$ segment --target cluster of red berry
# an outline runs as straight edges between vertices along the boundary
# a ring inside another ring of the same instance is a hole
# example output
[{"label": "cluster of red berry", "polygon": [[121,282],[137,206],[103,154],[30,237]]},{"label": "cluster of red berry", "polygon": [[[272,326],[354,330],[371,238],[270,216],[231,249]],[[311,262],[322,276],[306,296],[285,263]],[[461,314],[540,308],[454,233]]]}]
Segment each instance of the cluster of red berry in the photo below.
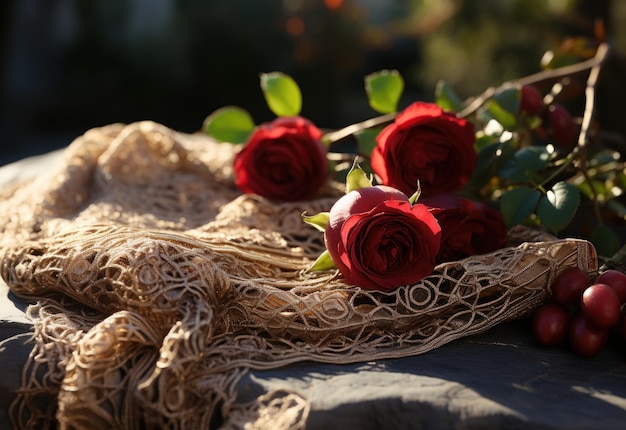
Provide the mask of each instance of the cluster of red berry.
[{"label": "cluster of red berry", "polygon": [[529,116],[538,117],[542,119],[542,125],[538,132],[545,138],[553,142],[555,147],[563,151],[568,152],[575,146],[578,132],[578,127],[569,111],[563,105],[556,102],[552,102],[547,105],[544,101],[544,97],[536,86],[532,85],[525,85],[521,87],[520,102],[520,111]]},{"label": "cluster of red berry", "polygon": [[573,266],[563,270],[555,279],[551,287],[552,301],[541,306],[535,313],[532,320],[533,335],[542,345],[553,346],[561,344],[568,340],[572,349],[581,356],[590,357],[598,354],[607,344],[612,336],[622,345],[626,340],[626,318],[621,310],[626,302],[626,274],[617,270],[607,270],[593,280],[583,271]]}]

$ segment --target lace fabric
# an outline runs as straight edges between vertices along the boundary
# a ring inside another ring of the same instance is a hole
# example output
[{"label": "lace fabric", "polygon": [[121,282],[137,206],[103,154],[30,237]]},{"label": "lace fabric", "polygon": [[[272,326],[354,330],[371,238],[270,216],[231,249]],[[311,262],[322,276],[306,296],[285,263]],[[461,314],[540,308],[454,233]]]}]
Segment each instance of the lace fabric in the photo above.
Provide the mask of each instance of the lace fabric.
[{"label": "lace fabric", "polygon": [[300,214],[327,211],[344,190],[331,182],[314,201],[278,204],[253,195],[241,195],[234,185],[231,163],[237,147],[213,141],[206,136],[182,134],[150,121],[127,125],[115,124],[88,131],[67,148],[59,165],[29,183],[1,188],[2,234],[0,256],[2,277],[16,295],[33,300],[28,312],[34,323],[34,348],[24,368],[23,385],[11,410],[16,428],[114,428],[209,428],[220,415],[223,428],[303,428],[311,406],[300,393],[271,392],[249,405],[234,404],[236,383],[247,369],[273,368],[300,361],[347,363],[420,354],[464,336],[482,332],[499,323],[529,314],[547,298],[549,284],[564,267],[576,266],[591,274],[597,270],[597,258],[590,242],[556,237],[518,227],[509,233],[511,246],[488,254],[439,265],[431,275],[417,283],[387,293],[364,290],[345,284],[337,271],[309,272],[305,270],[324,249],[323,234],[302,222]]}]

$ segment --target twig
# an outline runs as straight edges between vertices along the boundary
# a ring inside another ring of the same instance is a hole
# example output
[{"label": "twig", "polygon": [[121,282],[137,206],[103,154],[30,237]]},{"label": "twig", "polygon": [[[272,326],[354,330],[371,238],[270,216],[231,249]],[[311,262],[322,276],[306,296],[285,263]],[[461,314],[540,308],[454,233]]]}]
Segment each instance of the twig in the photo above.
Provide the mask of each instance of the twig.
[{"label": "twig", "polygon": [[608,56],[610,50],[608,44],[604,43],[598,47],[596,54],[593,59],[596,60],[596,64],[592,66],[589,76],[586,83],[585,94],[585,106],[578,141],[578,147],[583,148],[587,142],[587,137],[595,112],[595,102],[596,88],[602,65]]},{"label": "twig", "polygon": [[[608,44],[603,44],[598,47],[598,51],[594,57],[599,60],[591,69],[586,82],[585,95],[585,105],[581,125],[581,129],[579,133],[577,144],[577,150],[582,152],[587,144],[589,131],[595,114],[595,108],[596,88],[603,62],[607,57],[610,50]],[[594,185],[588,174],[586,167],[586,158],[583,153],[581,170],[584,177],[588,183],[593,197],[593,203],[595,215],[601,224],[603,222],[598,203],[598,195]]]},{"label": "twig", "polygon": [[392,113],[386,114],[363,121],[358,123],[352,124],[343,128],[327,134],[323,137],[324,141],[330,144],[334,143],[358,132],[366,129],[381,125],[394,120],[398,113],[394,112]]},{"label": "twig", "polygon": [[471,100],[467,106],[457,114],[458,117],[464,118],[474,113],[489,99],[502,90],[516,86],[528,85],[560,78],[577,74],[596,67],[604,62],[609,51],[609,47],[607,43],[602,43],[597,47],[596,55],[592,58],[579,63],[558,68],[543,71],[515,80],[507,82],[497,87],[491,87],[487,89],[479,96]]},{"label": "twig", "polygon": [[[609,52],[609,45],[603,42],[597,49],[596,54],[593,58],[579,63],[555,69],[542,71],[516,80],[507,82],[497,87],[491,87],[486,90],[479,96],[475,98],[462,110],[456,115],[462,119],[472,114],[490,98],[504,89],[519,85],[535,84],[536,83],[573,75],[591,69],[590,77],[588,81],[587,90],[595,93],[595,87],[601,64],[604,62]],[[329,133],[324,135],[323,140],[328,144],[332,144],[365,129],[372,128],[393,121],[399,113],[393,112],[359,122]],[[585,116],[582,127],[586,127],[584,133],[581,132],[582,137],[586,140],[587,131],[591,122],[589,118],[585,124]],[[592,110],[593,114],[594,95],[591,96]],[[588,90],[591,83],[592,89]],[[589,95],[587,97],[589,101]]]}]

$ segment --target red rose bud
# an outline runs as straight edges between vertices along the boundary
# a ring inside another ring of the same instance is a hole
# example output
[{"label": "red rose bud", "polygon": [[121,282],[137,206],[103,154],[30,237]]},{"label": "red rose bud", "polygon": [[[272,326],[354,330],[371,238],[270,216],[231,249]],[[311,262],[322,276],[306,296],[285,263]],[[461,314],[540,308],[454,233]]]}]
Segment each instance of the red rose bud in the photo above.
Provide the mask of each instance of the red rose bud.
[{"label": "red rose bud", "polygon": [[383,184],[396,188],[408,195],[412,194],[419,179],[423,196],[457,191],[468,181],[474,172],[477,156],[474,148],[475,136],[472,123],[445,112],[435,104],[416,102],[399,114],[393,123],[384,128],[377,137],[377,144],[371,156],[371,165],[375,174],[379,176]]},{"label": "red rose bud", "polygon": [[520,96],[520,111],[530,115],[538,116],[542,114],[545,109],[545,105],[543,99],[543,97],[537,87],[533,85],[525,85],[521,87]]},{"label": "red rose bud", "polygon": [[559,104],[554,104],[549,106],[548,111],[548,124],[552,132],[552,136],[556,147],[563,150],[569,151],[574,148],[576,141],[576,130],[577,128],[569,111],[563,106]]},{"label": "red rose bud", "polygon": [[608,285],[615,291],[618,296],[620,300],[620,304],[626,304],[626,274],[620,271],[613,269],[611,269],[606,271],[601,274],[595,279],[594,283],[599,284],[604,284]]},{"label": "red rose bud", "polygon": [[236,177],[236,185],[245,193],[254,193],[273,200],[290,201],[304,200],[313,197],[326,181],[327,173],[327,164],[326,149],[320,140],[322,133],[313,123],[303,117],[281,117],[269,123],[262,124],[255,130],[242,150],[236,154],[234,161],[234,169]]},{"label": "red rose bud", "polygon": [[423,204],[411,205],[406,195],[395,189],[380,185],[354,190],[339,199],[330,210],[329,222],[325,232],[325,242],[331,258],[348,283],[367,289],[388,291],[400,286],[412,284],[433,272],[440,246],[441,229],[435,218]]},{"label": "red rose bud", "polygon": [[479,255],[497,250],[505,246],[507,237],[507,229],[500,212],[482,203],[476,202],[450,194],[423,198],[418,201],[427,206],[438,221],[442,230],[442,244],[437,260],[438,264],[443,262],[454,261],[473,255]]}]

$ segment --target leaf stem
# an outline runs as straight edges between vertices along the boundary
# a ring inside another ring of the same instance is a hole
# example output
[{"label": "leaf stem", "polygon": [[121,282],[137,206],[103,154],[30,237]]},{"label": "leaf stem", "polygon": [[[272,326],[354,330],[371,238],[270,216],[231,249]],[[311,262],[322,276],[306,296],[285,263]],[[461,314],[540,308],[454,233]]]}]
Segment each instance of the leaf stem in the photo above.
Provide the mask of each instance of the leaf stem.
[{"label": "leaf stem", "polygon": [[556,177],[572,163],[579,151],[579,147],[576,147],[563,159],[563,163],[547,178],[541,183],[542,186],[556,178]]}]

